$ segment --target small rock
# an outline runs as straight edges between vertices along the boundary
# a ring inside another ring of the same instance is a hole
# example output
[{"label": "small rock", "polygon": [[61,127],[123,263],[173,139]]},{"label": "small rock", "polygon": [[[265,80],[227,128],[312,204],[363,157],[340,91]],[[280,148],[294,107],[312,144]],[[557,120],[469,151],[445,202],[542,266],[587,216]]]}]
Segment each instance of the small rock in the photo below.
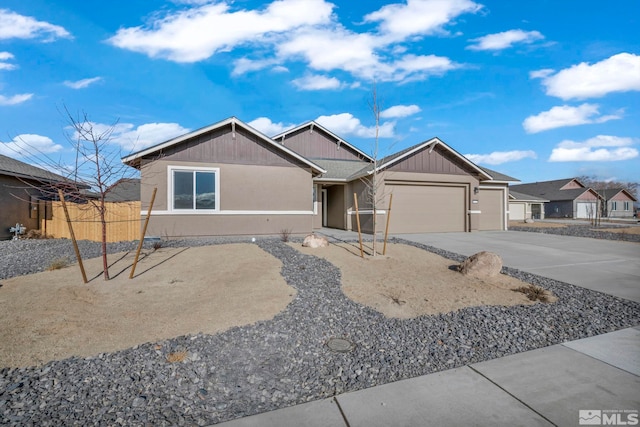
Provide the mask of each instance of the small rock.
[{"label": "small rock", "polygon": [[307,236],[306,236],[303,242],[302,246],[305,247],[313,248],[328,247],[329,243],[327,239],[321,236],[317,236],[313,233]]}]

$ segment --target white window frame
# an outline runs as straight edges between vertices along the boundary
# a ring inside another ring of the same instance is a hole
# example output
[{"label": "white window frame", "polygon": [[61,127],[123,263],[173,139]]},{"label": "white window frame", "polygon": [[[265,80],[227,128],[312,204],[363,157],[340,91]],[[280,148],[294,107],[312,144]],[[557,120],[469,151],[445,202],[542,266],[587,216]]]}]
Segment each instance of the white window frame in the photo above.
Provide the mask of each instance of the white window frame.
[{"label": "white window frame", "polygon": [[612,211],[616,211],[618,210],[617,208],[618,204],[617,206],[617,201],[613,201],[611,202],[612,206]]},{"label": "white window frame", "polygon": [[624,204],[624,211],[630,211],[630,207],[631,203],[629,201],[625,201],[623,202]]},{"label": "white window frame", "polygon": [[[220,169],[211,167],[178,166],[169,165],[168,168],[168,195],[167,199],[168,203],[168,211],[178,214],[207,214],[218,213],[220,210]],[[215,173],[215,209],[174,209],[174,171],[198,172]]]}]

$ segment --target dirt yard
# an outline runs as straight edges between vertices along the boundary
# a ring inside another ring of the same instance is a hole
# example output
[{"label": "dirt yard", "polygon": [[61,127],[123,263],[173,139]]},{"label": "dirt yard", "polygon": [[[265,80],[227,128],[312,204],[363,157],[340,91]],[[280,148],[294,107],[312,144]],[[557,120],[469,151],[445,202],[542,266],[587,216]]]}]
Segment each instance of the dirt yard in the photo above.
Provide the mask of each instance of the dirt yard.
[{"label": "dirt yard", "polygon": [[[358,243],[347,244],[331,245],[327,248],[311,249],[293,245],[302,252],[322,257],[340,268],[342,275],[342,289],[347,296],[355,301],[373,308],[388,317],[407,319],[422,315],[451,312],[465,307],[487,305],[526,305],[534,303],[522,293],[512,290],[529,284],[503,274],[489,279],[478,279],[465,276],[451,268],[458,263],[412,246],[397,244],[388,245],[387,256],[368,257],[361,258]],[[371,249],[367,247],[366,252],[371,253]]]},{"label": "dirt yard", "polygon": [[[85,264],[91,283],[84,285],[77,266],[4,280],[0,289],[0,367],[29,366],[74,356],[84,357],[131,347],[141,343],[154,342],[187,334],[220,332],[233,326],[245,325],[271,318],[284,309],[295,297],[297,291],[286,284],[280,273],[281,262],[255,245],[247,244],[228,244],[216,246],[183,248],[164,248],[149,252],[139,262],[134,280],[128,279],[133,253],[110,256],[112,280],[105,282],[101,275],[101,259],[88,260]],[[406,318],[453,311],[467,306],[533,304],[525,295],[512,289],[527,285],[503,274],[488,281],[470,278],[450,269],[454,262],[415,247],[396,244],[388,246],[388,256],[360,259],[357,244],[332,245],[328,248],[308,249],[297,244],[291,245],[302,252],[325,258],[342,270],[342,289],[349,298],[378,310],[387,317]]]},{"label": "dirt yard", "polygon": [[3,280],[0,290],[0,367],[34,365],[71,356],[88,356],[127,348],[146,342],[152,342],[192,333],[215,333],[229,328],[271,318],[286,307],[297,292],[286,284],[280,273],[281,262],[255,245],[247,244],[230,244],[217,246],[182,248],[163,248],[151,252],[139,262],[134,279],[128,279],[134,254],[110,255],[112,281],[104,282],[101,273],[101,259],[92,259],[85,262],[90,284],[83,284],[77,264],[58,270]]}]

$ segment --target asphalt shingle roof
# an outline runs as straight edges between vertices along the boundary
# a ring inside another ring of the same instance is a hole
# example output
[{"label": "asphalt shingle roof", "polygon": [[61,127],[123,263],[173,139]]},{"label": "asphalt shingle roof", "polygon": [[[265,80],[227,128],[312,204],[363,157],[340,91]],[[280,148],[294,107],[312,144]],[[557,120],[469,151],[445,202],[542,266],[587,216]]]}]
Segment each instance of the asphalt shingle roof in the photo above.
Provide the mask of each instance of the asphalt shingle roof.
[{"label": "asphalt shingle roof", "polygon": [[574,178],[557,180],[523,184],[510,186],[510,191],[514,191],[525,194],[540,197],[550,201],[573,200],[590,189],[586,188],[582,188],[561,190],[561,188],[573,180]]},{"label": "asphalt shingle roof", "polygon": [[105,198],[106,201],[113,202],[139,201],[141,199],[140,194],[141,183],[140,179],[132,178],[124,178],[119,180],[111,186]]},{"label": "asphalt shingle roof", "polygon": [[344,180],[348,178],[364,168],[368,168],[370,165],[368,162],[351,160],[320,159],[312,159],[312,161],[327,171],[321,178],[324,179],[329,179]]},{"label": "asphalt shingle roof", "polygon": [[509,190],[509,194],[515,198],[515,200],[519,200],[524,201],[522,200],[531,201],[545,201],[549,200],[539,197],[514,191],[513,191],[510,186]]},{"label": "asphalt shingle roof", "polygon": [[0,154],[0,174],[18,177],[18,178],[39,180],[49,182],[64,182],[69,180],[64,177],[40,168],[36,167],[15,159]]}]

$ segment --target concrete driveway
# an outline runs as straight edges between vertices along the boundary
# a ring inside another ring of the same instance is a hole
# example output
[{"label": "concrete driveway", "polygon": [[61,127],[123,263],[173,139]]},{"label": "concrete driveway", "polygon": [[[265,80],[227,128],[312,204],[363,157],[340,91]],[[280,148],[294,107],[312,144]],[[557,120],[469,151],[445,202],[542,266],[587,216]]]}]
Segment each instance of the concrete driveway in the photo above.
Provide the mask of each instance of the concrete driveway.
[{"label": "concrete driveway", "polygon": [[528,232],[503,231],[493,232],[404,234],[394,236],[468,256],[484,250],[496,253],[502,257],[504,265],[623,298],[640,302],[640,243],[622,242]]}]

